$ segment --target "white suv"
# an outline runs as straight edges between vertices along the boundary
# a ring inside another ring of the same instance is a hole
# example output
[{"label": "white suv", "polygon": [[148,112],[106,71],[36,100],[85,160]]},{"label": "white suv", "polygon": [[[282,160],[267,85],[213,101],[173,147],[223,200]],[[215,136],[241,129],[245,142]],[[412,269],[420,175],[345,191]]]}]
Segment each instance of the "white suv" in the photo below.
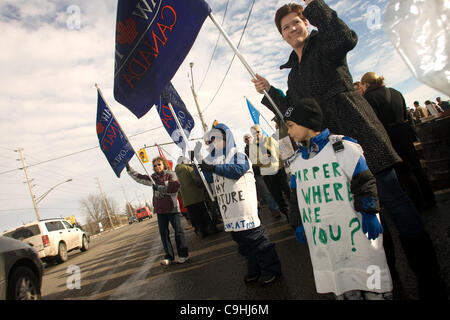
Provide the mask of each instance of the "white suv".
[{"label": "white suv", "polygon": [[10,237],[29,244],[38,252],[39,257],[44,261],[55,259],[59,264],[68,260],[68,252],[77,249],[84,251],[88,250],[89,246],[89,236],[81,229],[73,226],[64,219],[56,218],[54,219],[46,219],[27,224],[18,228],[4,232],[3,236]]}]

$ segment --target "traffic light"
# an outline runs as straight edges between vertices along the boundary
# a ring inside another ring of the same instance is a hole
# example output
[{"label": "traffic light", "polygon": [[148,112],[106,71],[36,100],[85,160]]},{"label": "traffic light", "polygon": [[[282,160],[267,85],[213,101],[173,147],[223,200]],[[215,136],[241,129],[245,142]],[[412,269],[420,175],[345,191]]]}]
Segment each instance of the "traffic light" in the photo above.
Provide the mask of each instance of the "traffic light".
[{"label": "traffic light", "polygon": [[142,150],[141,148],[138,152],[140,158],[143,163],[145,163],[149,161],[145,150],[144,147]]}]

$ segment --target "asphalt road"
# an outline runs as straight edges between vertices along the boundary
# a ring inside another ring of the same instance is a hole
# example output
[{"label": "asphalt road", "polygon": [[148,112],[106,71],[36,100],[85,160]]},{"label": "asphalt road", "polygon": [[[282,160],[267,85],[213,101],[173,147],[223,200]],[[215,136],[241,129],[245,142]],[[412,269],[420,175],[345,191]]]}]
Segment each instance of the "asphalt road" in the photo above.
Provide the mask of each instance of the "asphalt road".
[{"label": "asphalt road", "polygon": [[[322,295],[316,294],[308,248],[295,240],[292,230],[284,218],[276,220],[264,209],[261,214],[261,219],[277,249],[282,264],[283,278],[265,287],[261,287],[257,284],[247,285],[242,281],[246,271],[245,259],[238,254],[236,245],[228,233],[222,232],[203,239],[196,236],[192,229],[185,232],[187,237],[190,253],[190,260],[184,264],[165,266],[159,265],[164,253],[159,236],[156,217],[146,221],[125,226],[102,234],[91,241],[89,250],[83,253],[79,250],[69,253],[69,260],[62,264],[47,265],[44,272],[42,291],[42,299],[57,300],[110,300],[186,300],[324,300],[333,299],[333,294]],[[441,196],[437,207],[422,213],[423,218],[437,250],[442,269],[442,275],[446,280],[448,288],[450,275],[449,230],[450,195]],[[396,240],[395,228],[391,226],[397,254],[397,265],[404,289],[403,299],[417,299],[417,290],[414,277],[407,265],[402,251]],[[187,227],[186,221],[182,219],[183,226]]]}]

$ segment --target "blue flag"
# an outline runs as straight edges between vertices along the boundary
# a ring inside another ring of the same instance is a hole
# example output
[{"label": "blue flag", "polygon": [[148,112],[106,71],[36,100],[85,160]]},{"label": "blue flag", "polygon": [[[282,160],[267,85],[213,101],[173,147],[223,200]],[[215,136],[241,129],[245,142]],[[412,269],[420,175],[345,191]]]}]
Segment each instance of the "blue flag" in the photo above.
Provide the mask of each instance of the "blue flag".
[{"label": "blue flag", "polygon": [[197,36],[200,29],[211,10],[208,4],[202,0],[118,0],[116,31],[114,90],[114,96],[117,101],[126,107],[139,118],[146,114],[154,104],[158,103],[161,92],[172,78],[190,50]]},{"label": "blue flag", "polygon": [[251,104],[247,98],[246,99],[247,105],[251,116],[253,120],[254,124],[259,124],[259,119],[260,115],[259,111],[255,109],[253,105]]},{"label": "blue flag", "polygon": [[97,120],[96,129],[99,141],[100,147],[116,175],[119,179],[121,172],[125,166],[125,161],[129,161],[134,155],[134,151],[131,145],[121,130],[119,125],[113,114],[111,112],[99,91],[98,92],[98,97]]},{"label": "blue flag", "polygon": [[[251,116],[253,120],[254,124],[260,124],[260,119],[259,121],[260,116],[260,112],[253,106],[247,98],[246,99],[247,105]],[[264,135],[268,136],[268,134],[261,128]]]},{"label": "blue flag", "polygon": [[165,128],[177,146],[181,148],[184,155],[186,146],[185,142],[168,105],[170,102],[178,119],[187,137],[189,137],[191,131],[195,125],[195,123],[193,118],[187,109],[184,103],[171,83],[170,81],[164,89],[161,94],[159,102],[157,106],[158,113]]}]

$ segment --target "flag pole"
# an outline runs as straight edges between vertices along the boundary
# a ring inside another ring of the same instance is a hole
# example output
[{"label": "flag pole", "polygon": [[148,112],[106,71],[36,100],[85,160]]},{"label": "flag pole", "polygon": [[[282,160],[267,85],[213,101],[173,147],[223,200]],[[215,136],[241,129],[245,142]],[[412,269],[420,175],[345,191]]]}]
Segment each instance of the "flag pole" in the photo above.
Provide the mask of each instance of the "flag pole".
[{"label": "flag pole", "polygon": [[122,128],[119,122],[115,116],[112,110],[108,104],[101,91],[97,83],[95,83],[95,86],[103,100],[107,106],[110,111],[112,115],[116,121],[118,126],[121,131],[125,136],[125,137],[130,144],[131,147],[134,153],[141,164],[144,170],[149,177],[151,182],[154,184],[156,184],[155,183],[151,176],[148,172],[141,160],[139,156],[131,144],[129,139],[125,132]]},{"label": "flag pole", "polygon": [[[221,33],[232,49],[236,55],[243,64],[252,77],[256,80],[256,75],[250,66],[245,59],[241,54],[238,49],[233,43],[225,31],[217,21],[214,17],[212,13],[210,11],[209,16],[209,17]],[[277,114],[281,121],[284,121],[284,117],[275,103],[266,90],[263,90],[263,92],[266,97],[267,98]]]},{"label": "flag pole", "polygon": [[[178,128],[181,132],[184,142],[185,140],[186,147],[188,152],[191,152],[188,140],[186,135],[180,123],[171,103],[168,103],[169,108],[176,122]],[[194,157],[193,161],[195,166],[196,166],[202,181],[205,186],[211,200],[213,202],[215,201],[209,186],[204,176],[202,171],[198,168],[198,163],[195,157]]]}]

